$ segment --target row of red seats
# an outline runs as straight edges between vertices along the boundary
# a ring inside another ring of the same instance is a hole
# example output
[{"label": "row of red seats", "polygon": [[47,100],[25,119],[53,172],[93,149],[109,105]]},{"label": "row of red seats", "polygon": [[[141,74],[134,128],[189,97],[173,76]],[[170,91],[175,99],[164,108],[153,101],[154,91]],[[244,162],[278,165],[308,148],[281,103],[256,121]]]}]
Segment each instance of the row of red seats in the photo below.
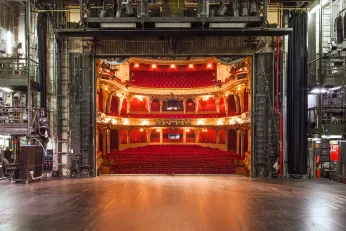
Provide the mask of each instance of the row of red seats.
[{"label": "row of red seats", "polygon": [[235,172],[233,161],[241,159],[239,154],[232,152],[228,152],[213,148],[203,147],[196,145],[150,145],[145,147],[135,148],[119,151],[113,151],[107,155],[107,158],[113,160],[113,164],[111,168],[113,173],[126,174],[234,174]]},{"label": "row of red seats", "polygon": [[129,114],[123,115],[123,117],[134,118],[177,118],[175,119],[184,118],[215,118],[224,117],[227,115],[224,113],[220,114],[182,114],[178,115],[166,114]]},{"label": "row of red seats", "polygon": [[168,72],[146,71],[139,71],[135,70],[137,71],[132,71],[130,84],[138,86],[149,87],[156,87],[165,88],[174,87],[178,88],[191,87],[201,87],[215,85],[217,84],[217,80],[213,71],[204,70],[206,71],[182,72]]}]

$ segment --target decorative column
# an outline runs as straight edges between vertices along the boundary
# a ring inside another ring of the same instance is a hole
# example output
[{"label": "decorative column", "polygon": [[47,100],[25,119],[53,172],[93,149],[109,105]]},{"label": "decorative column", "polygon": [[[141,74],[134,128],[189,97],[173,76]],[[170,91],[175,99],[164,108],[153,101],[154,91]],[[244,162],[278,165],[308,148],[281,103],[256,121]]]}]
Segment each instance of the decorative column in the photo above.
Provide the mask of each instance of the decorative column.
[{"label": "decorative column", "polygon": [[99,149],[100,146],[99,141],[100,139],[99,138],[100,132],[98,128],[96,130],[96,137],[95,141],[96,147],[96,152],[100,151],[100,147]]},{"label": "decorative column", "polygon": [[239,107],[239,112],[240,114],[243,113],[244,109],[244,87],[243,89],[242,87],[241,92],[238,93],[240,104],[239,102],[240,109]]},{"label": "decorative column", "polygon": [[201,129],[194,129],[195,133],[195,143],[198,143],[199,139],[199,130]]},{"label": "decorative column", "polygon": [[110,134],[111,136],[111,131],[108,129],[107,128],[106,135],[106,144],[107,142],[106,149],[107,147],[106,152],[109,153],[110,153],[111,149],[110,151],[110,145],[111,139]]},{"label": "decorative column", "polygon": [[99,145],[102,145],[103,155],[106,155],[107,153],[107,130],[103,130],[102,133],[102,144]]},{"label": "decorative column", "polygon": [[159,101],[160,109],[160,113],[162,113],[163,100],[161,100]]},{"label": "decorative column", "polygon": [[127,134],[127,144],[130,144],[130,130],[126,130]]},{"label": "decorative column", "polygon": [[222,130],[216,130],[216,144],[219,144],[220,142],[220,131]]},{"label": "decorative column", "polygon": [[120,97],[122,98],[119,98],[118,109],[118,115],[120,116],[121,115],[121,111],[123,100],[125,98]]},{"label": "decorative column", "polygon": [[[130,112],[130,106],[132,99],[133,98],[128,98],[130,99],[127,99],[127,108],[126,109],[128,115]],[[129,100],[131,99],[131,101]]]},{"label": "decorative column", "polygon": [[241,131],[239,130],[237,130],[236,135],[237,133],[236,141],[237,143],[236,148],[236,152],[240,154],[241,150],[240,144],[241,142],[241,137],[240,139],[241,135]]},{"label": "decorative column", "polygon": [[186,130],[184,128],[183,133],[183,143],[186,143]]},{"label": "decorative column", "polygon": [[152,100],[149,98],[147,98],[148,105],[148,109],[149,115],[151,112],[151,106]]},{"label": "decorative column", "polygon": [[186,106],[187,101],[184,97],[183,101],[183,105],[184,115],[186,112],[186,108],[187,104]]},{"label": "decorative column", "polygon": [[236,109],[237,114],[241,114],[241,111],[239,110],[241,110],[239,106],[240,106],[239,97],[238,93],[237,95],[236,93],[234,96],[235,99]]},{"label": "decorative column", "polygon": [[221,98],[217,97],[215,99],[216,109],[216,111],[219,115],[220,111],[220,99]]},{"label": "decorative column", "polygon": [[160,133],[160,143],[163,143],[163,130],[161,128],[159,135]]},{"label": "decorative column", "polygon": [[242,130],[240,132],[241,145],[240,146],[241,154],[240,152],[241,156],[243,156],[245,152],[244,141],[245,132]]},{"label": "decorative column", "polygon": [[228,151],[228,135],[229,129],[226,129],[225,132],[225,148],[226,146],[225,150]]},{"label": "decorative column", "polygon": [[199,98],[196,98],[195,101],[195,112],[197,115],[199,103]]},{"label": "decorative column", "polygon": [[225,110],[226,116],[228,116],[228,96],[224,98]]}]

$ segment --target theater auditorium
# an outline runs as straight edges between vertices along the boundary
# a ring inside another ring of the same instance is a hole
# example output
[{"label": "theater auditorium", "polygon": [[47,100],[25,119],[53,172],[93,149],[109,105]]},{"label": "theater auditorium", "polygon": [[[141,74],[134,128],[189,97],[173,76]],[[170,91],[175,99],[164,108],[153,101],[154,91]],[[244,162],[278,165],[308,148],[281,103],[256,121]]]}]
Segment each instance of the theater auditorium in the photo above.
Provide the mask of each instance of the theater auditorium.
[{"label": "theater auditorium", "polygon": [[346,90],[346,17],[344,0],[97,0],[0,0],[0,230],[19,231],[94,231],[169,230],[189,231],[212,230],[223,231],[330,230],[346,230],[346,141]]}]

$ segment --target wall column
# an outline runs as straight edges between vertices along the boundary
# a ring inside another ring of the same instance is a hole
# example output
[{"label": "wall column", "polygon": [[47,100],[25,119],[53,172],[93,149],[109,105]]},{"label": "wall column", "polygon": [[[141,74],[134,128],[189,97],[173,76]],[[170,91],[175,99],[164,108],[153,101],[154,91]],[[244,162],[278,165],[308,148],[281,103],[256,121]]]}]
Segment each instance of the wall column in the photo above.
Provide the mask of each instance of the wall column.
[{"label": "wall column", "polygon": [[235,94],[234,97],[235,98],[236,110],[237,114],[241,114],[240,103],[239,98],[240,98],[238,94]]},{"label": "wall column", "polygon": [[126,111],[128,115],[130,112],[130,106],[132,99],[131,102],[128,98],[127,100],[126,103],[127,101],[127,106]]},{"label": "wall column", "polygon": [[219,115],[220,111],[220,98],[215,98],[216,110],[216,111]]},{"label": "wall column", "polygon": [[160,113],[162,113],[163,100],[161,100],[159,101],[160,109]]},{"label": "wall column", "polygon": [[244,149],[245,151],[244,143],[244,139],[245,133],[242,129],[240,132],[241,137],[240,140],[241,138],[241,143],[240,147],[241,153],[240,152],[241,156],[243,156],[245,152]]},{"label": "wall column", "polygon": [[197,115],[199,103],[199,99],[198,97],[195,101],[195,112]]},{"label": "wall column", "polygon": [[201,129],[194,129],[195,133],[195,143],[198,143],[199,139],[199,130]]},{"label": "wall column", "polygon": [[183,101],[183,105],[184,115],[186,112],[186,108],[187,104],[186,106],[187,102],[187,101],[185,98]]},{"label": "wall column", "polygon": [[151,113],[151,106],[152,100],[151,102],[150,98],[147,99],[148,105],[148,112]]},{"label": "wall column", "polygon": [[107,153],[107,130],[103,130],[102,135],[102,142],[101,146],[102,144],[103,155],[106,155]]},{"label": "wall column", "polygon": [[225,130],[225,141],[226,149],[228,152],[228,137],[229,133],[228,135],[229,129],[229,128]]},{"label": "wall column", "polygon": [[122,115],[121,114],[121,111],[123,100],[122,96],[121,99],[119,96],[118,110],[118,116]]},{"label": "wall column", "polygon": [[237,135],[236,138],[236,152],[240,154],[241,150],[240,147],[241,137],[240,139],[241,133],[241,131],[239,130],[237,130],[236,135]]},{"label": "wall column", "polygon": [[160,143],[163,143],[163,131],[164,130],[160,129],[160,134],[159,132],[160,136]]},{"label": "wall column", "polygon": [[220,142],[220,130],[216,130],[216,144],[219,144]]},{"label": "wall column", "polygon": [[147,143],[150,143],[150,138],[151,130],[153,129],[146,129],[147,135],[146,133],[147,139]]},{"label": "wall column", "polygon": [[127,134],[127,144],[130,144],[130,130],[126,130]]},{"label": "wall column", "polygon": [[106,134],[107,138],[106,137],[107,141],[107,150],[106,148],[108,154],[109,152],[110,154],[111,149],[110,148],[111,136],[110,138],[111,134],[111,130],[107,129],[106,133],[107,135]]},{"label": "wall column", "polygon": [[228,97],[227,95],[224,99],[225,109],[226,116],[228,116]]},{"label": "wall column", "polygon": [[184,128],[183,133],[183,143],[186,143],[186,130]]}]

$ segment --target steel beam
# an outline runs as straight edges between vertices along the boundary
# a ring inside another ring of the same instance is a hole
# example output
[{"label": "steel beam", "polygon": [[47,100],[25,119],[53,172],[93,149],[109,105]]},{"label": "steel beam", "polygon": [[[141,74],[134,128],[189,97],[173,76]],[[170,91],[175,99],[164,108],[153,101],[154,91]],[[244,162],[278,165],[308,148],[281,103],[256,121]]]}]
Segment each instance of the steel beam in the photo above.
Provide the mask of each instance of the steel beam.
[{"label": "steel beam", "polygon": [[195,36],[281,36],[290,34],[293,28],[255,28],[233,29],[204,29],[204,30],[195,28],[197,29],[159,29],[143,29],[145,30],[137,29],[132,29],[128,30],[122,29],[105,30],[99,29],[59,29],[55,31],[60,35],[58,36],[67,37],[94,37],[117,36],[174,36],[178,37]]}]

